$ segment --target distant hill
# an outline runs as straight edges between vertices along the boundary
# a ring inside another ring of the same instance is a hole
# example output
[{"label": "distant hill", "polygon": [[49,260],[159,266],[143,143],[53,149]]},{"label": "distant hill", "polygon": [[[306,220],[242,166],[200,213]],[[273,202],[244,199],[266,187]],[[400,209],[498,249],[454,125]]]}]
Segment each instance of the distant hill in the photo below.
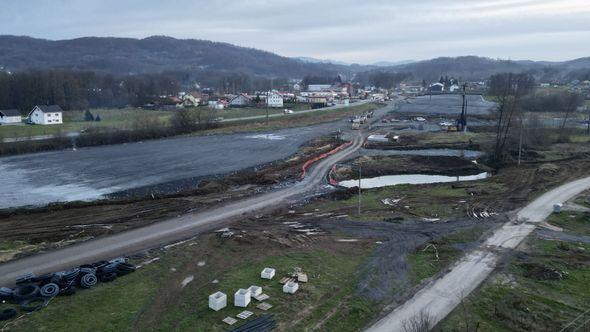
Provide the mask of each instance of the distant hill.
[{"label": "distant hill", "polygon": [[400,61],[381,61],[370,64],[373,66],[381,67],[394,66],[403,65],[417,62],[413,60],[402,60]]},{"label": "distant hill", "polygon": [[310,57],[295,57],[295,59],[308,63],[313,63],[330,64],[334,64],[344,66],[348,66],[351,64],[342,61],[327,59],[318,59]]},{"label": "distant hill", "polygon": [[430,80],[436,80],[442,76],[446,75],[464,79],[475,80],[484,79],[495,73],[506,72],[529,72],[541,79],[549,79],[574,77],[578,74],[585,75],[590,68],[590,57],[561,62],[550,62],[523,60],[523,61],[504,60],[473,56],[463,56],[459,57],[440,57],[434,59],[387,67],[384,67],[385,70],[399,72],[411,72],[415,77]]},{"label": "distant hill", "polygon": [[178,39],[162,36],[154,36],[143,39],[90,37],[55,41],[18,36],[0,35],[0,69],[13,72],[31,69],[60,69],[87,70],[110,73],[119,75],[168,72],[179,72],[198,75],[202,77],[217,77],[219,73],[242,73],[270,77],[302,78],[307,75],[318,76],[335,76],[339,73],[351,78],[357,73],[373,71],[406,72],[412,73],[413,79],[437,80],[442,74],[468,80],[482,80],[497,72],[531,72],[539,79],[568,78],[586,79],[590,74],[590,57],[561,62],[545,62],[501,60],[474,56],[444,57],[414,62],[410,60],[399,62],[382,61],[371,65],[348,64],[332,60],[321,60],[310,58],[291,58],[256,49],[236,46],[226,43],[189,39]]},{"label": "distant hill", "polygon": [[156,36],[143,39],[86,37],[77,39],[53,41],[36,38],[0,35],[0,65],[11,71],[17,71],[29,69],[60,69],[89,70],[121,74],[154,73],[169,71],[197,72],[206,70],[211,71],[228,71],[267,76],[300,77],[307,75],[332,74],[349,71],[349,67],[330,64],[310,63],[255,49],[235,46],[230,44],[195,39],[183,40],[161,36]]}]

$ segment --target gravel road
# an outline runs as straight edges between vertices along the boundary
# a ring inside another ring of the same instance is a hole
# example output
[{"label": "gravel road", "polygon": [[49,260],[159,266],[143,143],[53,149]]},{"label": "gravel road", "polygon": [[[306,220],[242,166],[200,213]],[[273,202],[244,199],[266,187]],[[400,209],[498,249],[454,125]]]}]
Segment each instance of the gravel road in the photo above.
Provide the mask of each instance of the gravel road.
[{"label": "gravel road", "polygon": [[422,313],[429,316],[431,327],[435,325],[447,316],[460,302],[465,297],[481,284],[494,269],[500,258],[503,250],[510,250],[515,248],[535,229],[536,224],[544,220],[552,211],[553,204],[567,201],[583,191],[590,188],[590,176],[560,186],[544,194],[519,211],[516,218],[519,222],[508,222],[496,231],[478,248],[464,256],[446,275],[428,284],[402,305],[370,327],[367,331],[405,331],[405,326]]}]

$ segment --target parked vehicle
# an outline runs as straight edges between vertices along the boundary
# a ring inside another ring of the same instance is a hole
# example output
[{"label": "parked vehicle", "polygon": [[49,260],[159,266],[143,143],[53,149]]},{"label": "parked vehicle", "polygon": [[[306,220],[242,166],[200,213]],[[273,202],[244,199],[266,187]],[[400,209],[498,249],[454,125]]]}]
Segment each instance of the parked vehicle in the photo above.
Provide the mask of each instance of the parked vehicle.
[{"label": "parked vehicle", "polygon": [[284,114],[293,114],[294,113],[293,110],[288,109],[284,109]]}]

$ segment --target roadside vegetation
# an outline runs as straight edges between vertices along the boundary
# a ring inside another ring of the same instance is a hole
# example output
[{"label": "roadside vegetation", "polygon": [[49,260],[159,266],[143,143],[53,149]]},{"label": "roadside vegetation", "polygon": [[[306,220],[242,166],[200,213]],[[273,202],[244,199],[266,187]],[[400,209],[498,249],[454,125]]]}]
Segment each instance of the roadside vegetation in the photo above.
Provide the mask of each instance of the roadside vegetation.
[{"label": "roadside vegetation", "polygon": [[[567,241],[558,238],[548,239],[540,236],[541,229],[532,234],[518,249],[510,261],[492,276],[480,289],[468,296],[458,308],[445,320],[440,324],[437,330],[444,331],[559,331],[579,316],[589,309],[588,304],[590,293],[587,282],[590,278],[590,244],[574,238],[578,235],[586,235],[590,233],[590,220],[587,213],[565,211],[560,214],[551,216],[547,222],[554,225],[563,225],[565,234],[575,237]],[[564,331],[573,331],[577,328],[585,329],[581,326],[589,318],[587,314]]]}]

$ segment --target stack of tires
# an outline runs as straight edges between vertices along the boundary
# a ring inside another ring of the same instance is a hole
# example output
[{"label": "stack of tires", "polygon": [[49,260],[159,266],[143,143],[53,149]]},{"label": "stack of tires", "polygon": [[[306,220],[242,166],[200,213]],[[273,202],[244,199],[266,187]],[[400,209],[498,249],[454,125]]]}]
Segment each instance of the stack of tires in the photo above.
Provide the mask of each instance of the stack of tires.
[{"label": "stack of tires", "polygon": [[[53,273],[40,276],[35,276],[31,273],[19,277],[16,281],[17,286],[13,289],[6,287],[0,287],[0,303],[12,303],[20,305],[21,309],[26,312],[34,312],[46,306],[51,298],[58,296],[69,296],[75,293],[77,288],[88,289],[96,285],[99,281],[104,282],[108,282],[112,281],[118,277],[135,271],[135,266],[131,264],[127,263],[125,259],[122,258],[109,261],[102,261],[77,267],[70,270]],[[17,315],[16,309],[12,308],[0,310],[0,321],[10,319]]]}]

